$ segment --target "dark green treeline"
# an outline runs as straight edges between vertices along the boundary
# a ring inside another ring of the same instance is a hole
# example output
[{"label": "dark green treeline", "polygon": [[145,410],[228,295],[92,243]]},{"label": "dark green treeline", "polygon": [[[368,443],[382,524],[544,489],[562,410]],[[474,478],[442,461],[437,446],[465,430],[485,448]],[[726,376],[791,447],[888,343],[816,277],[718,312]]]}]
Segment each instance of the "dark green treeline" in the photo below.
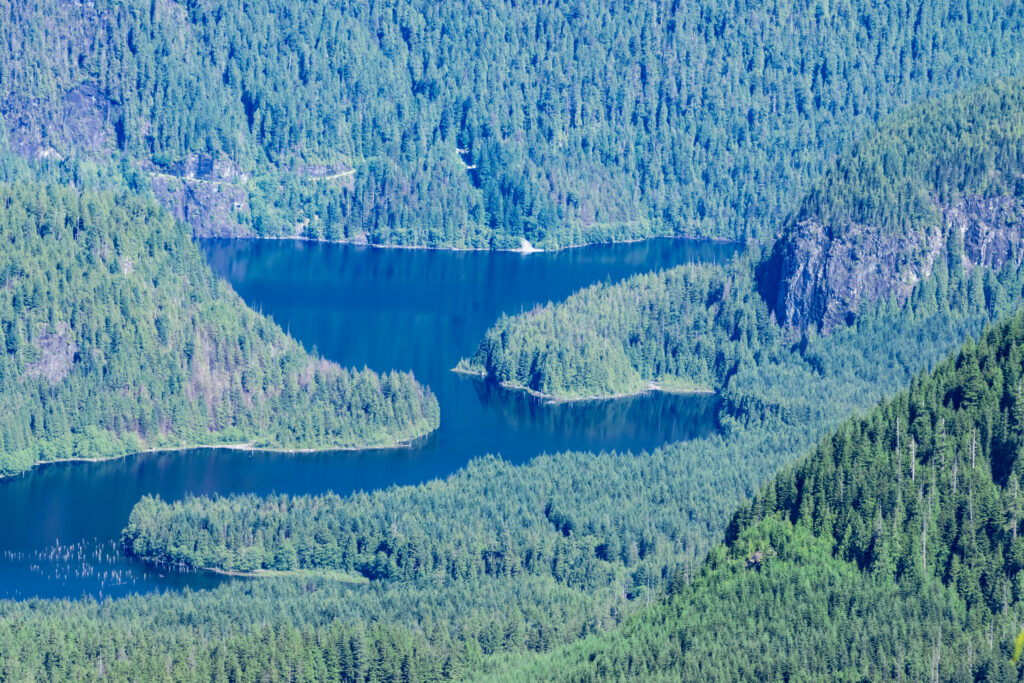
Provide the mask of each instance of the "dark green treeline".
[{"label": "dark green treeline", "polygon": [[910,103],[1019,72],[1024,41],[1024,12],[1018,2],[769,3],[671,2],[584,3],[542,2],[484,4],[411,0],[334,4],[277,0],[71,4],[42,0],[6,6],[0,26],[0,83],[5,121],[27,156],[85,153],[101,159],[119,151],[154,171],[169,170],[193,152],[234,164],[230,180],[249,198],[227,222],[260,235],[294,234],[301,224],[305,237],[438,246],[518,247],[521,237],[546,247],[670,234],[732,238],[767,237],[833,156],[882,117]]},{"label": "dark green treeline", "polygon": [[1024,606],[1024,494],[1020,484],[1024,471],[1024,315],[1017,314],[939,365],[932,373],[917,376],[909,389],[860,418],[846,422],[819,444],[807,459],[781,473],[733,517],[725,545],[713,550],[699,576],[691,585],[679,584],[673,597],[611,635],[592,639],[532,662],[507,678],[538,677],[554,680],[620,679],[646,675],[716,680],[797,678],[943,680],[1020,680],[1021,670],[1008,661]]}]

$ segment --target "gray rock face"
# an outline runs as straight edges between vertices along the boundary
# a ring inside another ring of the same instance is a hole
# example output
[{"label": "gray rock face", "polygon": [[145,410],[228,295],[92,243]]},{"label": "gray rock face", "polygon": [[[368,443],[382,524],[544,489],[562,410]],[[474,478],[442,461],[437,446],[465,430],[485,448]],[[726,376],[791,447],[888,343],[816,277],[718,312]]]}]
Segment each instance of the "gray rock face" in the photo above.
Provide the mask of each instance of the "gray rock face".
[{"label": "gray rock face", "polygon": [[[26,98],[8,100],[0,106],[13,151],[28,160],[59,159],[73,155],[82,155],[96,159],[108,159],[116,150],[116,133],[114,123],[118,114],[115,107],[95,86],[87,84],[68,90],[58,102]],[[144,161],[140,165],[151,174],[154,193],[160,202],[180,220],[192,226],[195,235],[201,237],[246,237],[254,235],[251,227],[238,221],[238,214],[249,214],[249,199],[246,187],[249,177],[233,162],[199,154],[191,154],[184,160],[163,169]]]},{"label": "gray rock face", "polygon": [[[116,150],[116,133],[114,122],[118,115],[117,107],[93,84],[84,84],[68,91],[55,101],[26,98],[13,98],[0,105],[13,151],[28,160],[59,159],[72,155],[82,155],[96,159],[108,159]],[[151,173],[153,191],[159,201],[180,220],[192,226],[195,235],[201,237],[246,237],[254,235],[252,229],[238,220],[239,214],[249,214],[249,199],[246,187],[249,177],[233,162],[192,153],[184,160],[162,169],[148,162],[141,162],[140,166]]]},{"label": "gray rock face", "polygon": [[965,196],[951,206],[943,210],[943,218],[947,230],[960,232],[964,246],[964,267],[969,268],[978,265],[999,270],[1011,257],[1019,267],[1023,255],[1021,247],[1024,236],[1024,197],[1005,197],[985,198],[974,196]]},{"label": "gray rock face", "polygon": [[1024,234],[1024,204],[1020,198],[965,196],[949,206],[939,207],[940,222],[901,234],[886,233],[874,226],[852,223],[829,227],[814,219],[794,223],[776,244],[771,255],[758,271],[759,288],[780,322],[798,329],[816,327],[826,334],[837,326],[851,322],[861,307],[894,296],[901,303],[905,301],[917,283],[930,275],[949,238],[955,237],[963,242],[963,265],[967,271],[976,266],[1000,268],[1012,257],[1020,264]]},{"label": "gray rock face", "polygon": [[[189,225],[196,237],[258,237],[248,219],[251,214],[249,191],[250,176],[235,161],[192,152],[183,160],[163,165],[155,164],[144,151],[125,152],[118,104],[96,83],[79,83],[67,90],[41,91],[31,96],[15,94],[0,102],[0,124],[5,128],[13,151],[29,161],[83,157],[103,163],[116,158],[120,151],[130,156],[131,161],[150,176],[152,189],[159,202],[179,220]],[[346,162],[338,160],[314,163],[294,161],[277,169],[283,176],[292,176],[308,184],[329,184],[351,190],[355,184],[355,169]],[[104,17],[92,4],[67,3],[60,18],[81,44],[89,44],[103,25]],[[302,237],[310,218],[297,216],[291,236]],[[184,12],[180,6],[169,0],[157,0],[162,11]],[[144,138],[149,125],[144,123],[140,132]]]},{"label": "gray rock face", "polygon": [[115,135],[113,122],[118,114],[117,109],[94,85],[86,84],[67,91],[59,100],[54,102],[25,97],[8,99],[2,106],[3,117],[13,151],[26,159],[62,158],[74,152],[93,157],[108,154],[114,149]]},{"label": "gray rock face", "polygon": [[43,331],[34,338],[32,342],[37,351],[38,359],[27,366],[24,373],[24,377],[42,377],[52,386],[59,384],[68,374],[72,369],[79,346],[75,342],[66,323],[57,323],[53,332]]},{"label": "gray rock face", "polygon": [[250,226],[239,221],[239,215],[249,213],[249,199],[245,184],[250,177],[231,161],[214,159],[206,155],[190,154],[185,160],[159,170],[148,164],[153,190],[158,200],[178,219],[191,225],[196,237],[250,237],[254,234]]}]

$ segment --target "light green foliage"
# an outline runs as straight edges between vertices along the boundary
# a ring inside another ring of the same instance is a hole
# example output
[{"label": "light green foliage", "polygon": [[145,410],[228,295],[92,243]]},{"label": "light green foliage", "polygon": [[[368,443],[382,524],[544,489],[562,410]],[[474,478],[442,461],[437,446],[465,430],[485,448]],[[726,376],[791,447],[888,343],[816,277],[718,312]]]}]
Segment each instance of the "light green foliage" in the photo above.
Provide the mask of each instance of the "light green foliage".
[{"label": "light green foliage", "polygon": [[[819,553],[821,544],[807,531],[773,520],[772,542],[780,544],[777,554],[757,567],[748,564],[746,556],[717,552],[698,577],[669,598],[610,633],[585,639],[578,644],[531,658],[504,656],[485,663],[486,680],[593,681],[597,680],[708,681],[767,680],[928,680],[937,662],[943,680],[973,680],[1018,681],[1018,671],[1011,663],[1004,633],[1013,632],[1013,618],[970,609],[954,592],[936,582],[914,587],[896,584],[858,571],[855,566]],[[790,557],[786,547],[796,543],[813,552]]]},{"label": "light green foliage", "polygon": [[977,343],[969,342],[957,355],[914,381],[909,390],[860,420],[850,422],[820,444],[808,461],[779,475],[732,523],[740,530],[763,515],[777,511],[799,525],[803,523],[828,540],[836,556],[896,580],[921,581],[934,576],[953,586],[968,605],[981,604],[996,612],[1007,599],[1012,603],[1023,600],[1024,538],[1020,533],[1024,494],[1019,485],[1024,471],[1024,373],[1024,315],[1019,314],[989,331]]},{"label": "light green foliage", "polygon": [[[376,584],[354,586],[329,577],[244,579],[212,591],[155,594],[107,600],[0,602],[0,680],[224,681],[254,680],[359,681],[446,680],[472,676],[488,655],[500,651],[542,650],[595,633],[592,608],[585,596],[560,586],[554,580],[525,576],[486,577],[456,582],[442,578],[400,583],[385,588]],[[616,623],[614,604],[609,606],[606,626]]]}]

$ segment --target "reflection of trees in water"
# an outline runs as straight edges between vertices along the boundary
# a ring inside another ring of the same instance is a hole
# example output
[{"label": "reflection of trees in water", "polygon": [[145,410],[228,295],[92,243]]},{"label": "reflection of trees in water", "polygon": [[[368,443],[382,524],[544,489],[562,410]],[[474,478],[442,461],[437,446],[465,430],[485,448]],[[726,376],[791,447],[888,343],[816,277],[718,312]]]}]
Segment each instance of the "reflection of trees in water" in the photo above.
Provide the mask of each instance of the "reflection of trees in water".
[{"label": "reflection of trees in water", "polygon": [[718,431],[717,416],[720,400],[717,395],[707,394],[680,395],[656,392],[625,398],[552,404],[524,392],[504,389],[494,381],[472,379],[479,399],[486,409],[498,412],[511,429],[527,429],[559,434],[586,435],[589,439],[615,441],[633,439],[659,433],[665,441],[679,441],[711,435]]},{"label": "reflection of trees in water", "polygon": [[206,590],[239,578],[199,571],[180,565],[166,566],[150,564],[127,558],[122,551],[119,539],[101,540],[94,538],[79,540],[69,544],[62,544],[59,540],[52,544],[44,543],[24,551],[4,550],[0,555],[0,565],[5,574],[17,572],[22,575],[16,580],[0,582],[0,596],[4,599],[25,599],[29,597],[70,597],[77,591],[102,596],[117,597],[158,588],[162,590]]},{"label": "reflection of trees in water", "polygon": [[[339,297],[351,296],[355,289],[413,296],[424,306],[438,305],[438,294],[471,302],[492,298],[503,304],[516,305],[562,298],[573,291],[594,282],[624,278],[636,272],[662,269],[685,263],[726,263],[741,249],[732,244],[663,238],[634,243],[594,245],[589,247],[531,254],[528,258],[513,253],[386,249],[294,241],[202,240],[203,251],[214,270],[237,285],[259,283],[295,291],[315,291],[320,299],[334,307]],[[413,301],[390,301],[408,308]]]}]

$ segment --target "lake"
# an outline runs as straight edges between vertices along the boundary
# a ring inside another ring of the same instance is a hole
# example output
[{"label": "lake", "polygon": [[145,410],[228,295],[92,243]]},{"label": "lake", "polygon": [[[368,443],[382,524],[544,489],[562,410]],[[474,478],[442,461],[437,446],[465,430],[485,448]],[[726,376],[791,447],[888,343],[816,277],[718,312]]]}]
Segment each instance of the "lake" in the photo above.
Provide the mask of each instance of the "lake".
[{"label": "lake", "polygon": [[717,430],[715,396],[652,394],[616,400],[550,405],[522,393],[505,391],[491,383],[449,372],[461,357],[471,355],[487,328],[503,313],[513,314],[565,296],[588,284],[619,280],[632,274],[694,262],[728,262],[738,250],[734,245],[662,239],[631,244],[598,246],[535,254],[385,249],[282,241],[205,241],[201,245],[215,271],[227,279],[249,305],[269,315],[301,342],[343,365],[378,370],[410,370],[439,397],[441,428],[407,448],[293,455],[213,449],[144,454],[114,461],[50,464],[0,484],[0,598],[109,596],[186,587],[206,589],[230,578],[157,569],[121,556],[116,543],[133,504],[146,493],[172,500],[190,494],[351,492],[426,481],[451,474],[475,456],[493,453],[518,464],[547,451],[650,450],[664,443],[700,437]]}]

